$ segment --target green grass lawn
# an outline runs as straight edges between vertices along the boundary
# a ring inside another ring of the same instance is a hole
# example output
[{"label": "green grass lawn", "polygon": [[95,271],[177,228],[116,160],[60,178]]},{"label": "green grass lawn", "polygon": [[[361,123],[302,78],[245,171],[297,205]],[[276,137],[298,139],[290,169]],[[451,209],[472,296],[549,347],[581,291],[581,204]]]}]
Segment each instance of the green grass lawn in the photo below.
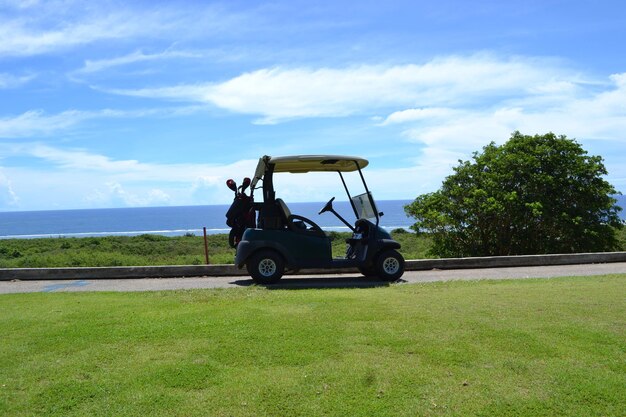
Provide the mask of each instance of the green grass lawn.
[{"label": "green grass lawn", "polygon": [[580,277],[539,280],[459,282],[416,285],[395,285],[370,289],[272,290],[253,287],[236,289],[133,293],[52,293],[0,295],[0,415],[13,416],[332,416],[506,416],[623,416],[626,405],[626,274],[616,276]]}]

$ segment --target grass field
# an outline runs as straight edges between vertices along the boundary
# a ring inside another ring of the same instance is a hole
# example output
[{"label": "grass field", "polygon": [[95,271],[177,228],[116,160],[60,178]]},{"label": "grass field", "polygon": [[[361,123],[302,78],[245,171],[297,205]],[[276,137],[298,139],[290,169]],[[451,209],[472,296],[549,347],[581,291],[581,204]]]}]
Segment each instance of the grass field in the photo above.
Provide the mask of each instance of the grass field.
[{"label": "grass field", "polygon": [[[138,266],[151,265],[199,265],[205,263],[203,237],[190,235],[174,237],[147,234],[133,237],[117,236],[74,238],[14,239],[0,240],[0,268],[55,267]],[[427,252],[430,246],[429,238],[419,237],[412,233],[393,233],[394,238],[402,244],[402,252],[407,259],[415,259],[429,257]],[[228,236],[222,235],[208,235],[209,261],[213,264],[230,264],[234,262],[235,250],[228,246]],[[345,255],[345,239],[349,237],[349,233],[330,232],[333,245],[333,256]]]},{"label": "grass field", "polygon": [[367,289],[279,290],[255,288],[137,293],[60,293],[0,295],[0,415],[93,416],[559,416],[623,416],[626,409],[626,274],[617,276],[579,277],[539,280],[459,282],[416,285],[396,285]]}]

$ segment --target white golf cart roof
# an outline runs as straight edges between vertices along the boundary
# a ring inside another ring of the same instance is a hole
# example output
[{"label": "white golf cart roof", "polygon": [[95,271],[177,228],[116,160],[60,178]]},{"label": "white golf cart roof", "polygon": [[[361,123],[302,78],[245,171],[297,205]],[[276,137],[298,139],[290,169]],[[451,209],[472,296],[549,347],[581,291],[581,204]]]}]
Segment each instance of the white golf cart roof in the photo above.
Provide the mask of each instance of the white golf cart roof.
[{"label": "white golf cart roof", "polygon": [[334,155],[294,155],[292,156],[281,156],[277,157],[265,156],[259,159],[252,185],[254,187],[258,180],[262,179],[266,171],[268,165],[274,165],[273,173],[278,173],[282,172],[295,173],[320,172],[349,172],[366,167],[369,163],[367,160],[359,157]]},{"label": "white golf cart roof", "polygon": [[362,158],[350,156],[326,155],[297,155],[295,156],[290,156],[270,157],[267,163],[274,165],[274,172],[306,173],[307,172],[335,172],[340,171],[345,172],[349,172],[357,170],[357,163],[359,168],[363,168],[368,165],[368,161]]}]

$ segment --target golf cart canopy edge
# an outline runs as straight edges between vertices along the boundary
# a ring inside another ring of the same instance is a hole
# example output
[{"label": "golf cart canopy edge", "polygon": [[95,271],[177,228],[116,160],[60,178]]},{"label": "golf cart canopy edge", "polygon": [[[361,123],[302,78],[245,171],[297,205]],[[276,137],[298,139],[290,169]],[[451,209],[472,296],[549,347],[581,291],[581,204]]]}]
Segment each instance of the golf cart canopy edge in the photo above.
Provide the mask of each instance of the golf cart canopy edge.
[{"label": "golf cart canopy edge", "polygon": [[265,156],[259,159],[252,185],[255,186],[258,180],[262,179],[269,165],[273,165],[273,172],[278,173],[282,172],[295,173],[322,172],[349,172],[366,167],[369,163],[367,160],[359,157],[334,155],[297,155],[293,156],[281,156],[277,157]]}]

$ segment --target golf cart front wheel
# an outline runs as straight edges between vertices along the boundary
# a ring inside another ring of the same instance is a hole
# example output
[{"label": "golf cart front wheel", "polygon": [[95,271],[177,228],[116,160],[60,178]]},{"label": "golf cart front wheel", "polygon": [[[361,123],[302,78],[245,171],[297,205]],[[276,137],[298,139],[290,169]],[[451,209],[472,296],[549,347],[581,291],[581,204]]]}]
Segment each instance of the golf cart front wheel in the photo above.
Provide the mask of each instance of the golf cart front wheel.
[{"label": "golf cart front wheel", "polygon": [[404,272],[404,259],[401,254],[394,250],[386,250],[380,253],[376,260],[375,264],[376,272],[379,278],[386,281],[394,281],[400,278]]},{"label": "golf cart front wheel", "polygon": [[269,250],[265,250],[255,253],[246,264],[247,271],[255,282],[259,284],[272,284],[278,282],[283,275],[285,266],[282,257],[277,252]]}]

